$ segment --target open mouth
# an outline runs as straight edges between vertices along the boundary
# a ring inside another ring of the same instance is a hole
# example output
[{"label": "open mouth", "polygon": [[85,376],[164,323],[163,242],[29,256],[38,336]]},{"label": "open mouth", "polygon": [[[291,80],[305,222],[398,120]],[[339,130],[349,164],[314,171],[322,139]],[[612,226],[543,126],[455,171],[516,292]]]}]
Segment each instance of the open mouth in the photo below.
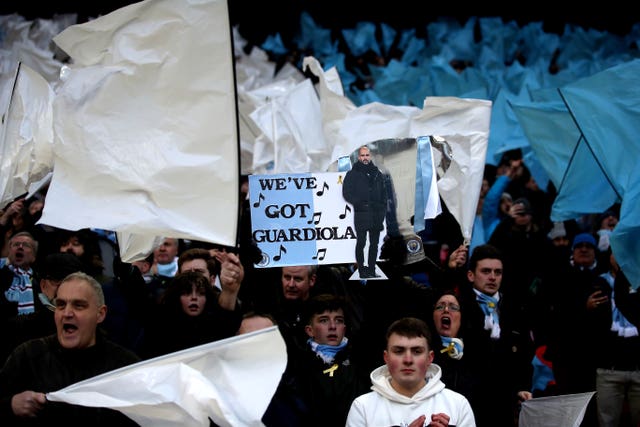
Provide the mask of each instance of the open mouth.
[{"label": "open mouth", "polygon": [[77,326],[73,324],[66,323],[64,324],[63,325],[63,329],[65,333],[72,333],[78,330],[78,328]]},{"label": "open mouth", "polygon": [[444,316],[441,318],[441,322],[443,326],[449,327],[451,324],[451,318],[447,316]]}]

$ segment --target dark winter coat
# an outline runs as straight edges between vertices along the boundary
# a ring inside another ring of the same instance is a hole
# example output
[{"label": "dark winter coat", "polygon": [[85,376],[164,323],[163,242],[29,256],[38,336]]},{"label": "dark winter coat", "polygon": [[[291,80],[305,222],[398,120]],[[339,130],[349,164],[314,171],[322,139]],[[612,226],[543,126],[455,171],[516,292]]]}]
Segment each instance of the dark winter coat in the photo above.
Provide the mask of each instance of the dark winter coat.
[{"label": "dark winter coat", "polygon": [[343,183],[342,191],[344,199],[354,206],[354,224],[356,231],[373,229],[374,230],[383,230],[383,222],[385,218],[387,209],[387,195],[384,177],[381,171],[371,161],[368,165],[361,162],[356,162],[353,166],[351,170],[346,173]]}]

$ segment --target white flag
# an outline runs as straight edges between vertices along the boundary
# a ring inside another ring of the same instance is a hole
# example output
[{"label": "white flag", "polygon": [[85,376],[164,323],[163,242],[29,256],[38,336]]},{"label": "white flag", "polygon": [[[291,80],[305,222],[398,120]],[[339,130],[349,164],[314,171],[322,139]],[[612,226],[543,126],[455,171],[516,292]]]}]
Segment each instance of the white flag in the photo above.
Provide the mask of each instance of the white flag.
[{"label": "white flag", "polygon": [[588,404],[595,392],[551,396],[531,399],[523,402],[519,417],[519,427],[541,427],[554,426],[579,427],[584,417]]},{"label": "white flag", "polygon": [[0,128],[0,208],[17,197],[27,193],[31,185],[45,178],[51,171],[53,167],[52,105],[53,91],[46,80],[35,71],[24,64],[19,64],[14,81],[8,82],[10,86],[3,89],[10,90],[9,99],[6,110],[2,112],[2,122]]},{"label": "white flag", "polygon": [[54,103],[55,164],[53,176],[40,222],[65,229],[96,228],[152,236],[167,236],[200,240],[235,246],[239,200],[239,169],[236,106],[231,39],[227,2],[223,0],[148,0],[122,8],[85,24],[71,26],[53,39],[72,59],[72,65],[64,69]]},{"label": "white flag", "polygon": [[209,417],[220,427],[253,426],[263,426],[261,419],[274,394],[287,363],[286,345],[278,329],[276,326],[188,349],[132,365],[88,379],[47,395],[48,400],[93,407],[103,407],[118,410],[144,427],[209,427]]}]

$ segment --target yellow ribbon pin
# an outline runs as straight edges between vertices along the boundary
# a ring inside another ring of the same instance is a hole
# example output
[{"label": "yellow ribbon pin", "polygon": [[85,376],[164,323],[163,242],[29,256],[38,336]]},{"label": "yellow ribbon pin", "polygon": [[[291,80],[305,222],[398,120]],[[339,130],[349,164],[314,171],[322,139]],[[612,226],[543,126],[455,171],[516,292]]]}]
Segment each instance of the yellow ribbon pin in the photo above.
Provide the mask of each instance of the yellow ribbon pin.
[{"label": "yellow ribbon pin", "polygon": [[334,365],[327,369],[323,371],[323,374],[329,374],[330,377],[333,377],[334,375],[334,370],[335,372],[338,368],[338,364],[334,364]]}]

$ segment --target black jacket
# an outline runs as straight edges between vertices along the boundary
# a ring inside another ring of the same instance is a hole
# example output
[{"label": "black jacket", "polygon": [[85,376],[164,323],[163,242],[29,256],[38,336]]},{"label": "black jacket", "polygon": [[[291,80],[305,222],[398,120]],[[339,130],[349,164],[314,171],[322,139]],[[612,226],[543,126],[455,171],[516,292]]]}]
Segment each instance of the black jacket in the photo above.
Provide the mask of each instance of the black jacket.
[{"label": "black jacket", "polygon": [[47,402],[39,416],[33,419],[21,419],[14,416],[11,407],[11,399],[13,395],[28,390],[47,393],[60,390],[65,387],[95,376],[140,361],[133,352],[100,337],[94,346],[84,349],[67,350],[61,347],[55,334],[45,337],[28,341],[18,346],[10,355],[0,373],[1,394],[0,399],[0,418],[5,426],[29,426],[54,425],[99,427],[104,426],[134,426],[138,424],[121,413],[112,409],[86,407],[57,402]]},{"label": "black jacket", "polygon": [[234,311],[224,310],[215,303],[208,306],[202,314],[195,317],[189,316],[180,310],[176,312],[162,306],[151,316],[151,320],[145,326],[141,344],[140,355],[143,359],[148,359],[234,336],[239,328],[242,318],[242,312],[238,305]]},{"label": "black jacket", "polygon": [[337,353],[333,363],[326,363],[310,349],[309,345],[300,355],[301,362],[298,367],[298,376],[303,397],[307,403],[310,411],[310,418],[307,425],[322,427],[341,427],[345,425],[347,416],[352,402],[355,398],[369,391],[371,386],[368,373],[364,370],[350,358],[350,345]]},{"label": "black jacket", "polygon": [[353,205],[354,209],[354,225],[356,230],[383,230],[383,222],[385,218],[387,210],[387,195],[384,177],[382,173],[372,162],[366,165],[358,161],[353,165],[352,169],[345,174],[342,191],[344,199]]},{"label": "black jacket", "polygon": [[461,290],[460,301],[465,310],[463,319],[464,337],[464,358],[469,365],[475,382],[470,401],[478,426],[499,425],[506,426],[513,425],[513,412],[517,407],[517,391],[531,391],[532,368],[531,361],[534,354],[533,344],[526,326],[526,320],[521,306],[509,296],[501,295],[498,305],[501,334],[499,339],[492,339],[489,331],[484,329],[484,314],[476,299],[471,283],[467,283]]}]

